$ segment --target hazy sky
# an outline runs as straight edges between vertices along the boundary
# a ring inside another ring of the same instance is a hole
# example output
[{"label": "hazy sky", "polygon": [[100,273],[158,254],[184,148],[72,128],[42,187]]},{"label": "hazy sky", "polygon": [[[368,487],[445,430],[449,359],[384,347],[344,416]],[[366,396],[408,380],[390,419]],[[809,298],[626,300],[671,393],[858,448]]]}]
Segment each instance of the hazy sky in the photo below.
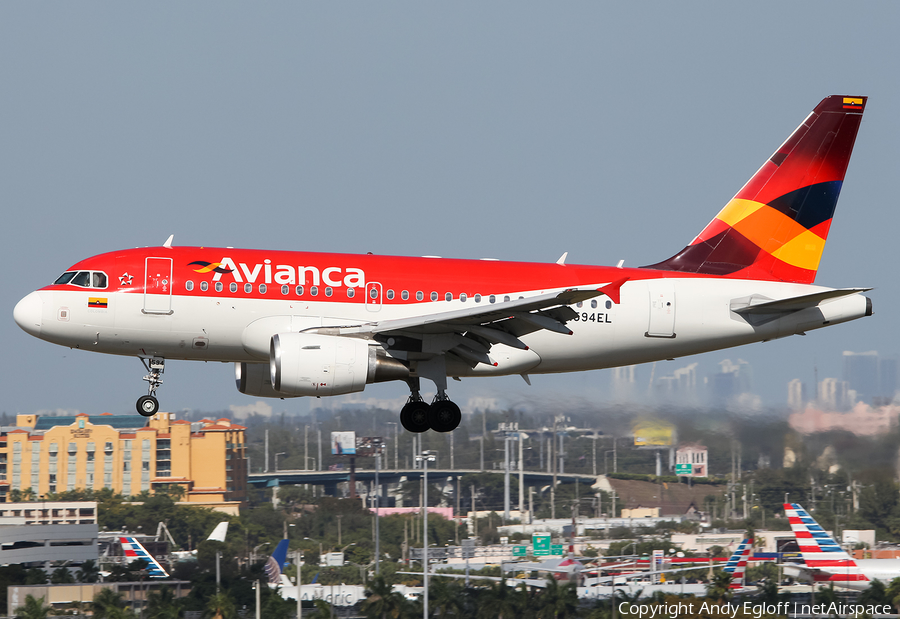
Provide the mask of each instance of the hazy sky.
[{"label": "hazy sky", "polygon": [[[900,337],[893,321],[900,303],[896,278],[900,219],[895,186],[900,160],[899,3],[889,2],[628,3],[624,2],[325,3],[321,2],[6,3],[0,4],[0,199],[4,211],[2,255],[8,277],[2,291],[0,409],[9,413],[54,410],[129,413],[146,388],[137,358],[103,356],[61,348],[25,335],[11,319],[14,303],[82,258],[115,249],[160,244],[173,232],[176,244],[552,261],[568,250],[570,263],[642,265],[668,258],[693,238],[813,108],[827,94],[864,94],[869,101],[817,279],[829,287],[873,286],[875,316],[797,337],[657,365],[657,376],[697,360],[703,373],[715,371],[721,359],[742,357],[753,365],[756,390],[769,402],[784,402],[788,379],[840,376],[842,350],[900,353]],[[453,382],[450,394],[462,404],[475,397],[567,403],[609,398],[606,372],[534,377],[531,389],[518,377]],[[235,390],[231,365],[170,362],[159,394],[164,410],[216,410],[255,402]],[[364,397],[405,398],[402,382],[365,390]],[[307,411],[308,402],[270,401],[275,410]]]}]

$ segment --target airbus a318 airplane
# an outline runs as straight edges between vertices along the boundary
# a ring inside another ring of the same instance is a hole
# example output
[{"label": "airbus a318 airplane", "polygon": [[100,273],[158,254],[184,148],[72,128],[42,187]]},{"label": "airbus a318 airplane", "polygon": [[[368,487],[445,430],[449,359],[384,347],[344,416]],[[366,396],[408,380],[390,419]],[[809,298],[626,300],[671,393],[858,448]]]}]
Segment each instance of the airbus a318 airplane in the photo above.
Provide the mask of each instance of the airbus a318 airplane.
[{"label": "airbus a318 airplane", "polygon": [[[668,359],[793,335],[871,315],[872,305],[863,288],[828,288],[813,284],[864,109],[866,96],[827,96],[692,242],[669,259],[639,269],[565,264],[565,254],[555,264],[173,246],[171,236],[164,246],[113,251],[77,262],[49,285],[27,295],[15,306],[14,319],[27,333],[62,346],[141,358],[148,370],[149,393],[137,401],[138,412],[151,417],[159,408],[156,395],[167,359],[234,362],[239,392],[264,397],[330,396],[362,391],[368,383],[406,380],[412,393],[400,414],[403,427],[413,432],[454,430],[460,421],[460,409],[447,395],[447,378],[541,374],[599,369]],[[419,395],[421,378],[434,382],[438,393],[430,404]]]}]

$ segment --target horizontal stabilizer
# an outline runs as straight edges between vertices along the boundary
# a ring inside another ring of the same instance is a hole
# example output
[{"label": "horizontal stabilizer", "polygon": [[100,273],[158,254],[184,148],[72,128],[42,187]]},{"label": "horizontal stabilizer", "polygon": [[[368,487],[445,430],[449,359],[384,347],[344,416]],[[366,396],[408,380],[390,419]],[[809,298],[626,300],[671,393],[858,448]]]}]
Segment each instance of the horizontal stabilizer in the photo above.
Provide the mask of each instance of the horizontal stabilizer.
[{"label": "horizontal stabilizer", "polygon": [[811,307],[815,307],[825,301],[853,295],[871,290],[871,288],[847,288],[830,290],[778,300],[770,300],[759,297],[753,296],[732,301],[730,309],[736,313],[743,315],[790,313]]}]

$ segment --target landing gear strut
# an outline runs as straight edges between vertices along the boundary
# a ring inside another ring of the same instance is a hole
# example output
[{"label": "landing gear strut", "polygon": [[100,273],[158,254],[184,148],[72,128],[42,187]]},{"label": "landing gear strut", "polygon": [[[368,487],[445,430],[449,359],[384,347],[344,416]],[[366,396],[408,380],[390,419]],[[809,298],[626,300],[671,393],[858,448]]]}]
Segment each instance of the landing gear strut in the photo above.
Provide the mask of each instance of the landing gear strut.
[{"label": "landing gear strut", "polygon": [[461,420],[461,412],[458,406],[450,400],[443,389],[439,390],[437,395],[431,405],[427,404],[421,397],[419,393],[419,378],[413,378],[408,381],[410,386],[411,394],[409,399],[402,409],[400,415],[401,424],[408,432],[419,433],[424,432],[430,429],[440,432],[449,432],[457,428]]},{"label": "landing gear strut", "polygon": [[162,358],[151,358],[148,363],[142,358],[140,359],[149,373],[142,378],[149,383],[148,395],[142,396],[136,401],[136,410],[143,416],[149,417],[154,415],[159,409],[159,403],[155,395],[157,389],[164,381],[159,377],[164,371],[165,360]]}]

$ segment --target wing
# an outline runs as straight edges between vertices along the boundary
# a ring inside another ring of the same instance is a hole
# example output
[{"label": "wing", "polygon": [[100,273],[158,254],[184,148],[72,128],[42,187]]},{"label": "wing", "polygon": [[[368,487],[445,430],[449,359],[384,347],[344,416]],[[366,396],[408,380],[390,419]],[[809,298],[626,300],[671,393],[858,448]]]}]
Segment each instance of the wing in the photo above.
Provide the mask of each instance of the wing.
[{"label": "wing", "polygon": [[359,335],[372,337],[382,343],[391,353],[401,357],[425,359],[438,354],[451,353],[472,367],[479,363],[498,365],[489,358],[490,348],[497,343],[524,350],[529,348],[518,338],[534,331],[545,330],[570,336],[572,332],[565,323],[578,315],[569,305],[612,292],[597,288],[569,288],[561,291],[433,314],[370,322],[359,325],[337,327],[340,335]]}]

